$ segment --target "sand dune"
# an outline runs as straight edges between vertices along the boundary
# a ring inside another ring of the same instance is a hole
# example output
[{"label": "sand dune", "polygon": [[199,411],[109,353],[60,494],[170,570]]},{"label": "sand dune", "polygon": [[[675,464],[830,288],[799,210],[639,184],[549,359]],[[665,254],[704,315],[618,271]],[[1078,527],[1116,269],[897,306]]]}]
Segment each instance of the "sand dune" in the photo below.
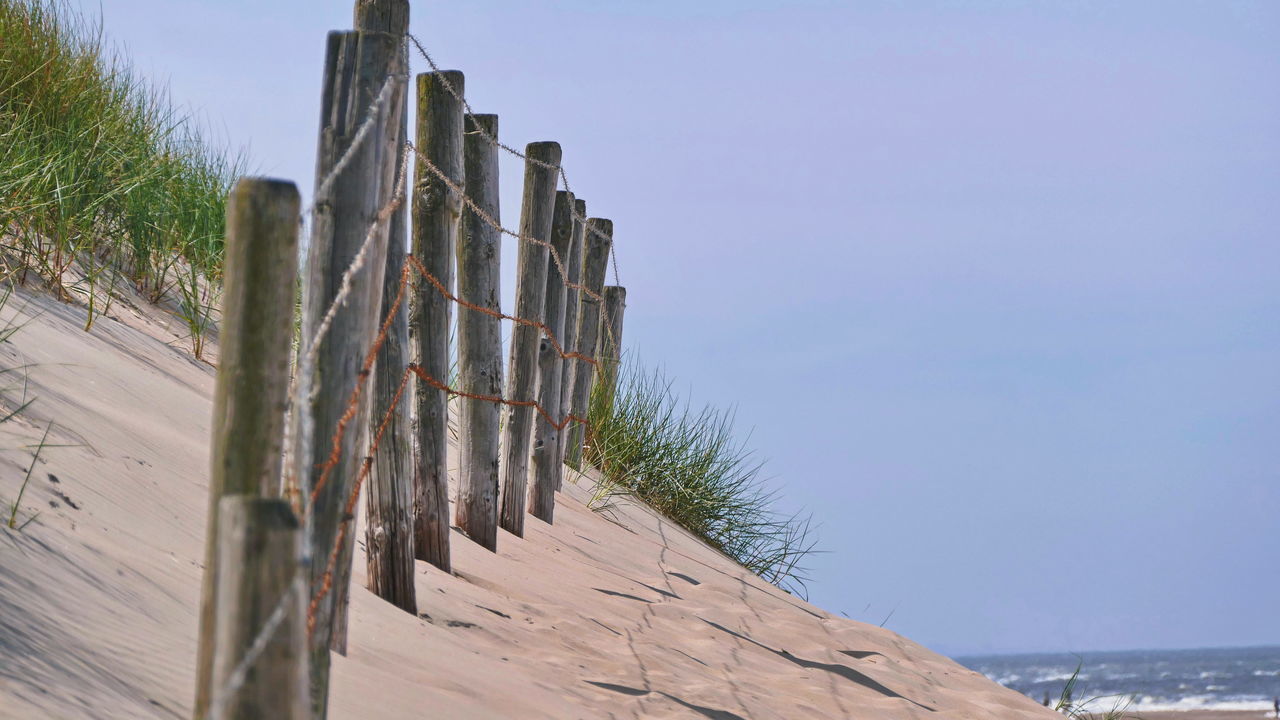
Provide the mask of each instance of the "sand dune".
[{"label": "sand dune", "polygon": [[[641,505],[623,501],[604,513],[587,508],[589,478],[566,484],[553,528],[530,518],[524,540],[503,533],[495,555],[454,534],[454,576],[418,563],[418,618],[399,611],[359,587],[353,589],[350,656],[335,658],[332,693],[334,718],[756,718],[969,718],[976,720],[1061,717],[895,633],[831,615],[762,581]],[[39,398],[15,426],[9,422],[0,463],[0,500],[12,500],[32,455],[21,444],[34,441],[52,419],[51,444],[37,466],[22,509],[41,513],[22,533],[4,529],[0,550],[0,718],[188,718],[194,672],[196,617],[203,552],[212,368],[192,360],[177,337],[182,325],[153,307],[118,305],[89,333],[82,332],[83,310],[35,294],[19,293],[6,313],[27,302],[25,315],[39,315],[0,349],[4,367],[29,364],[30,391]],[[354,577],[362,584],[365,569],[358,559]]]}]

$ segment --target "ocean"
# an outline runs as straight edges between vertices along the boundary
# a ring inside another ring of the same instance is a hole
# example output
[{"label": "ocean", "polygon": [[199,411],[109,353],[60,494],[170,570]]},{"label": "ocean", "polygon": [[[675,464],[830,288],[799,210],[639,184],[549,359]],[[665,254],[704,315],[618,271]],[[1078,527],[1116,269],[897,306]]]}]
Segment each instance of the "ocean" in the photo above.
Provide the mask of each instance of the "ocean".
[{"label": "ocean", "polygon": [[1280,647],[1255,647],[1183,650],[1156,650],[1091,652],[1075,655],[1062,653],[956,657],[957,661],[1003,685],[1042,701],[1046,693],[1056,700],[1079,663],[1083,662],[1074,695],[1077,700],[1101,698],[1090,705],[1093,710],[1109,709],[1117,698],[1131,697],[1135,700],[1130,709],[1136,711],[1211,709],[1226,710],[1271,710],[1274,697],[1280,695]]}]

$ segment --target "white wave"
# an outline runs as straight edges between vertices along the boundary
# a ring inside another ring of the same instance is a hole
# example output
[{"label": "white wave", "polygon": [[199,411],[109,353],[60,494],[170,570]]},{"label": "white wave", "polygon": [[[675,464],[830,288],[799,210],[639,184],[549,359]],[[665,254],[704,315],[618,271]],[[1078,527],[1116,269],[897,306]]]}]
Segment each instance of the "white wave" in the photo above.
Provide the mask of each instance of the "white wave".
[{"label": "white wave", "polygon": [[1280,677],[1280,670],[1254,670],[1252,673],[1253,676],[1263,677],[1264,676],[1276,677]]},{"label": "white wave", "polygon": [[[1069,680],[1072,676],[1072,672],[1058,672],[1050,671],[1049,674],[1037,676],[1032,682],[1036,683],[1047,682],[1059,682]],[[1082,673],[1079,679],[1088,679]]]},{"label": "white wave", "polygon": [[1223,700],[1211,695],[1193,695],[1174,700],[1167,698],[1155,698],[1151,696],[1139,697],[1131,709],[1137,711],[1146,711],[1150,712],[1161,711],[1216,710],[1268,711],[1272,709],[1272,701],[1268,699],[1241,699]]}]

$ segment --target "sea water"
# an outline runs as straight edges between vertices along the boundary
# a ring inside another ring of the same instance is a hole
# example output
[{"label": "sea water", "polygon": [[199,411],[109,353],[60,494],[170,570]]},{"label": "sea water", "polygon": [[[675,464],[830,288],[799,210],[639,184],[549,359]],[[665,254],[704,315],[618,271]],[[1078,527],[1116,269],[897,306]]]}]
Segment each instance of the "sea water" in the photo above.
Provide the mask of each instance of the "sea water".
[{"label": "sea water", "polygon": [[957,661],[999,683],[1042,701],[1046,693],[1056,702],[1077,666],[1081,666],[1073,697],[1077,702],[1097,698],[1089,705],[1093,710],[1108,709],[1118,700],[1134,698],[1130,710],[1139,711],[1209,709],[1232,710],[1272,710],[1273,697],[1280,696],[1280,647],[1092,652],[1073,654],[1033,654],[957,657]]}]

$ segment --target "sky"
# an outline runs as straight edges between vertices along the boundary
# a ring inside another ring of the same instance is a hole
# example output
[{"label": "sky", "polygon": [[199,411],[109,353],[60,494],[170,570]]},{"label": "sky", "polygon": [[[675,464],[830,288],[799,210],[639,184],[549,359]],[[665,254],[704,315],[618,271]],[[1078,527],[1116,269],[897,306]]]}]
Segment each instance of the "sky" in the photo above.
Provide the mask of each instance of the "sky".
[{"label": "sky", "polygon": [[[1280,2],[1170,0],[1112,2],[743,0],[414,0],[412,28],[440,65],[465,71],[467,97],[477,112],[497,112],[504,142],[560,141],[571,185],[592,215],[614,219],[619,279],[629,289],[624,345],[647,365],[661,368],[694,403],[736,408],[738,428],[766,463],[783,511],[812,511],[823,553],[811,559],[810,599],[831,611],[880,624],[949,654],[1280,644],[1280,463]],[[132,59],[230,146],[245,147],[257,172],[312,186],[324,33],[350,27],[351,0],[79,0]],[[521,166],[510,157],[502,165],[504,225],[518,224]],[[512,307],[514,245],[506,246],[506,308]]]}]

